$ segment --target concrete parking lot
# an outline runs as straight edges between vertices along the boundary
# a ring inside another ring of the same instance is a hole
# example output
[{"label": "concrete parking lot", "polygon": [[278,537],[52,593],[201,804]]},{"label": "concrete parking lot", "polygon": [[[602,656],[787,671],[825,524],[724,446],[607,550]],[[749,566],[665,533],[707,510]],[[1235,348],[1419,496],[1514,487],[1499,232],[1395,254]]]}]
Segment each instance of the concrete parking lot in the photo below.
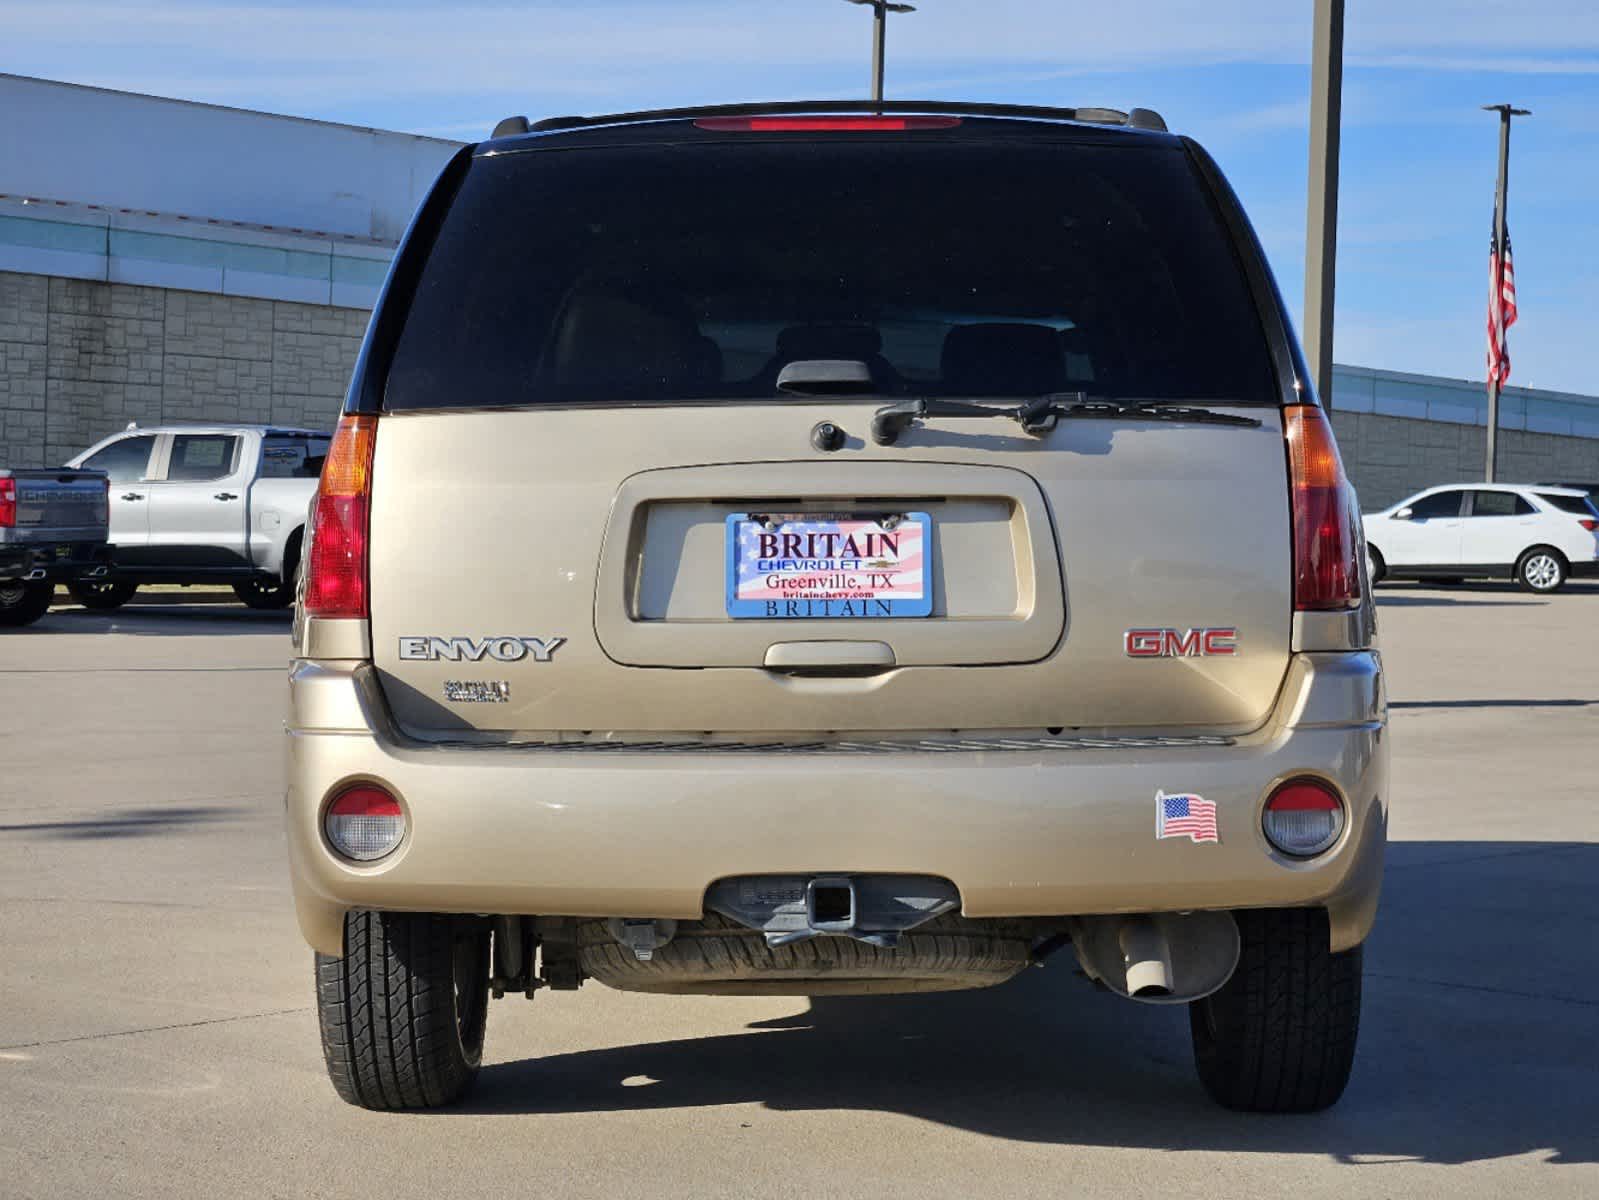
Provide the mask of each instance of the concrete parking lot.
[{"label": "concrete parking lot", "polygon": [[1092,991],[1063,961],[988,993],[836,1000],[646,997],[600,988],[497,1002],[490,1010],[487,1065],[471,1102],[447,1113],[381,1117],[340,1104],[322,1074],[309,957],[294,928],[283,861],[279,735],[288,618],[232,606],[142,605],[104,616],[66,608],[0,642],[0,1194],[7,1197],[539,1195],[598,1197],[1217,1195],[1599,1196],[1599,976],[1593,920],[1599,893],[1599,588],[1588,584],[1544,600],[1498,586],[1381,590],[1382,635],[1394,708],[1393,838],[1383,911],[1369,949],[1360,1061],[1343,1103],[1326,1115],[1254,1118],[1214,1109],[1193,1077],[1184,1013],[1128,1004]]}]

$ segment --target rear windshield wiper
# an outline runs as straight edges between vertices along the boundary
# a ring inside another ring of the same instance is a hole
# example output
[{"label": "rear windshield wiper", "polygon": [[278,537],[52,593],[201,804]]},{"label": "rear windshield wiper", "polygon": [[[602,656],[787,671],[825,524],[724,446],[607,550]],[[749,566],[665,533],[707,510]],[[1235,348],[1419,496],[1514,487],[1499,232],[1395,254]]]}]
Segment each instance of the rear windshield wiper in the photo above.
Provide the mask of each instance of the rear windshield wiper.
[{"label": "rear windshield wiper", "polygon": [[873,441],[884,446],[894,444],[902,432],[920,420],[939,416],[1006,417],[1017,421],[1027,433],[1040,437],[1054,428],[1060,419],[1103,419],[1124,418],[1258,428],[1262,423],[1254,418],[1157,400],[1119,401],[1089,397],[1084,393],[1054,393],[1035,397],[1013,407],[990,406],[925,397],[885,406],[874,413],[871,429]]}]

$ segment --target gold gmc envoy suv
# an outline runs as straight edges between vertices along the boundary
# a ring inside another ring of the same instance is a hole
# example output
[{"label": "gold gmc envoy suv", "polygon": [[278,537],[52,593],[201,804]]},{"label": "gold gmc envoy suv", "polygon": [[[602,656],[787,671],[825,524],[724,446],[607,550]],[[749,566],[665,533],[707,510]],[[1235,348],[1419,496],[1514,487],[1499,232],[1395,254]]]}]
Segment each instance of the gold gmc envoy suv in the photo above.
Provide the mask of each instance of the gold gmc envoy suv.
[{"label": "gold gmc envoy suv", "polygon": [[1320,1109],[1340,1097],[1355,1054],[1363,949],[1378,904],[1388,804],[1386,707],[1356,501],[1259,244],[1215,162],[1152,112],[913,102],[816,102],[506,122],[446,165],[401,244],[368,330],[315,501],[290,680],[286,820],[298,921],[312,948],[326,1066],[341,1097],[374,1110],[441,1106],[463,1096],[479,1070],[488,997],[601,984],[643,992],[861,995],[993,986],[1061,951],[1105,990],[1144,1003],[1188,1005],[1199,1080],[1221,1105],[1268,1112]]}]

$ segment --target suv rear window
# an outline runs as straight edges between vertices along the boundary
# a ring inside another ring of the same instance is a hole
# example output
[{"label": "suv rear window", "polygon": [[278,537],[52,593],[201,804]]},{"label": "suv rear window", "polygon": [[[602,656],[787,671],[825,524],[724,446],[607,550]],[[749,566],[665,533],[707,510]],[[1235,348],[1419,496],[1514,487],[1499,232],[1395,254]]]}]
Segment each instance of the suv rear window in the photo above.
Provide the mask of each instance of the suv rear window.
[{"label": "suv rear window", "polygon": [[1569,495],[1537,492],[1540,501],[1558,510],[1584,516],[1599,516],[1599,510],[1587,496]]},{"label": "suv rear window", "polygon": [[646,403],[773,398],[782,366],[802,359],[854,359],[869,364],[878,394],[1009,396],[1080,390],[1107,396],[1257,403],[1276,401],[1267,348],[1240,263],[1185,153],[1168,145],[1112,146],[1037,141],[912,143],[872,139],[858,142],[761,142],[532,151],[476,159],[455,197],[423,270],[388,376],[384,403],[389,410],[569,403]]}]

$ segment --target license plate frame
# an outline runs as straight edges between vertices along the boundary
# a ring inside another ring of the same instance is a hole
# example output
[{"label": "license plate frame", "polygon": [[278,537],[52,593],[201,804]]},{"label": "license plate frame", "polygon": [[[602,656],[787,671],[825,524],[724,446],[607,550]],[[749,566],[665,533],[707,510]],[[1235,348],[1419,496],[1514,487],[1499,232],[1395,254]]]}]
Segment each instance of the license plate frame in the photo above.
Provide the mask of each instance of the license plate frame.
[{"label": "license plate frame", "polygon": [[[926,511],[878,512],[813,513],[733,512],[725,518],[725,591],[727,616],[733,619],[811,620],[924,618],[932,613],[930,558],[933,519]],[[760,543],[762,533],[782,539],[785,534],[801,537],[801,542]],[[824,550],[832,553],[787,555],[784,550]],[[763,564],[794,563],[792,567],[763,570]],[[771,587],[773,576],[792,587]],[[777,549],[777,556],[762,556],[763,549]],[[895,576],[883,587],[881,575]]]}]

